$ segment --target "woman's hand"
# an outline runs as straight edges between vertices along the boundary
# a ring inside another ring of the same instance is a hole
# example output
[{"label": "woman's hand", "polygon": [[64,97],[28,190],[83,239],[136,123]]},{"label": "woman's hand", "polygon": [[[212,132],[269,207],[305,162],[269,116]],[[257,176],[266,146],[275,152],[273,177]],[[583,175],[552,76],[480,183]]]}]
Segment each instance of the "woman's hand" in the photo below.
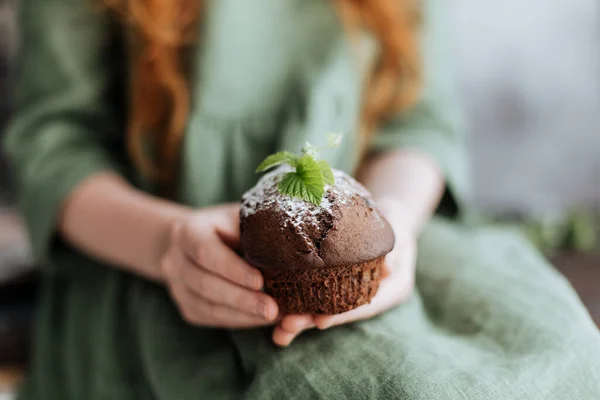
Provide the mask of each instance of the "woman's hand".
[{"label": "woman's hand", "polygon": [[415,229],[410,213],[402,203],[391,199],[382,199],[377,202],[380,209],[386,217],[394,230],[395,238],[395,245],[393,250],[386,256],[382,278],[378,292],[370,303],[345,313],[334,315],[288,315],[283,318],[276,327],[273,333],[273,341],[280,346],[288,346],[302,331],[316,327],[322,330],[338,325],[371,318],[394,307],[408,299],[412,293],[414,286],[417,229]]},{"label": "woman's hand", "polygon": [[245,262],[233,249],[239,242],[239,204],[228,205],[203,209],[197,212],[190,218],[182,219],[172,225],[170,242],[161,260],[161,268],[164,279],[184,319],[189,323],[194,325],[230,328],[248,328],[272,324],[278,314],[278,307],[273,298],[259,291],[263,285],[263,279],[260,272]]}]

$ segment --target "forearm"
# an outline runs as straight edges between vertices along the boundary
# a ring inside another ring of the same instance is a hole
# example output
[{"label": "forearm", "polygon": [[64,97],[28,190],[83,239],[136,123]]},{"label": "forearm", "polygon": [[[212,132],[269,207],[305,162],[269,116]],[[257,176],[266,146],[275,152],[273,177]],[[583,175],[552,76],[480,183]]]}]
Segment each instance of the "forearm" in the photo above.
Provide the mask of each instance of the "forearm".
[{"label": "forearm", "polygon": [[190,211],[185,207],[153,197],[135,189],[117,175],[107,173],[92,176],[79,185],[64,202],[58,223],[58,230],[66,240],[77,248],[95,257],[154,280],[162,280],[159,262],[168,242],[169,228],[174,220],[186,216]]},{"label": "forearm", "polygon": [[417,233],[429,219],[439,204],[444,188],[444,179],[443,174],[435,160],[426,154],[417,150],[403,149],[379,154],[364,161],[358,173],[358,178],[370,191],[375,198],[381,200],[390,198],[401,202],[409,212],[406,216],[408,222]]}]

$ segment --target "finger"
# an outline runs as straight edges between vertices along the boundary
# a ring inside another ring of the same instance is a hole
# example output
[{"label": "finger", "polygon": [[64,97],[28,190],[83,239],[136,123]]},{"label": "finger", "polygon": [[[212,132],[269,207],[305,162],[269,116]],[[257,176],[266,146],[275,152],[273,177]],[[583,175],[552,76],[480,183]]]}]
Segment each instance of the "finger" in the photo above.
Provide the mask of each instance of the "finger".
[{"label": "finger", "polygon": [[239,311],[226,306],[214,304],[199,296],[191,292],[183,290],[179,292],[178,302],[182,311],[182,316],[184,320],[192,325],[208,327],[233,328],[249,328],[272,325],[272,323],[262,318]]},{"label": "finger", "polygon": [[298,314],[296,315],[286,315],[274,329],[272,338],[275,344],[281,346],[287,346],[298,336],[305,330],[310,329],[315,327],[312,315],[306,314]]},{"label": "finger", "polygon": [[382,278],[385,278],[391,275],[396,270],[402,267],[403,261],[401,255],[404,255],[407,260],[412,258],[410,249],[405,247],[401,249],[397,245],[392,251],[385,256],[385,261],[381,270]]},{"label": "finger", "polygon": [[393,265],[394,265],[393,259],[392,258],[390,254],[388,254],[385,259],[385,260],[381,269],[381,279],[385,279],[389,277],[392,273],[394,269]]},{"label": "finger", "polygon": [[331,316],[321,315],[315,317],[315,323],[317,328],[321,330],[329,329],[331,327],[356,321],[369,318],[377,314],[380,310],[383,311],[378,305],[373,302],[370,304],[364,305],[348,312]]},{"label": "finger", "polygon": [[225,328],[249,328],[272,325],[273,321],[266,320],[260,317],[254,316],[226,306],[205,302],[199,304],[199,314],[208,317],[206,326],[211,326]]},{"label": "finger", "polygon": [[274,343],[278,346],[282,347],[286,347],[290,345],[297,335],[292,333],[290,333],[284,330],[278,325],[275,328],[272,335],[272,339]]},{"label": "finger", "polygon": [[310,329],[316,326],[313,319],[313,316],[309,314],[298,314],[294,315],[288,315],[284,316],[279,325],[281,329],[289,333],[294,334],[298,334],[305,330]]},{"label": "finger", "polygon": [[177,264],[180,272],[176,279],[182,283],[186,290],[190,291],[203,298],[216,304],[220,304],[239,309],[247,313],[257,315],[270,321],[274,319],[278,316],[278,307],[276,302],[269,296],[261,292],[253,291],[230,282],[212,273],[191,261],[181,250],[173,252],[170,258],[172,264]]},{"label": "finger", "polygon": [[364,305],[353,310],[340,314],[329,316],[318,315],[314,317],[314,321],[317,328],[323,330],[342,324],[370,318],[387,310],[397,305],[405,298],[407,290],[405,286],[412,286],[411,282],[402,281],[403,276],[400,274],[394,274],[387,279],[381,281],[380,287],[377,294],[373,299],[370,304]]},{"label": "finger", "polygon": [[264,283],[262,275],[257,269],[252,267],[240,257],[230,248],[216,238],[202,241],[198,240],[199,234],[193,231],[194,227],[189,227],[190,231],[184,233],[183,247],[185,252],[191,260],[207,269],[213,273],[241,286],[254,290],[260,290]]},{"label": "finger", "polygon": [[254,315],[259,316],[269,321],[275,320],[278,314],[278,306],[274,299],[264,293],[260,292],[252,291],[248,289],[234,284],[200,267],[193,265],[189,262],[183,271],[182,276],[186,286],[189,290],[217,305],[224,305]]}]

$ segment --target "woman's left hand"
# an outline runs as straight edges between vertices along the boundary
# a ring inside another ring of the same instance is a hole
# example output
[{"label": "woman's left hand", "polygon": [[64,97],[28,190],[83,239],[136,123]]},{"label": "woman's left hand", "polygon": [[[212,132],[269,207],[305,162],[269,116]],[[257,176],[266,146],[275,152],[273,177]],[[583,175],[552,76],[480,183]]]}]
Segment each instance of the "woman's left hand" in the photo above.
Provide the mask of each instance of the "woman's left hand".
[{"label": "woman's left hand", "polygon": [[409,211],[400,201],[389,199],[382,199],[377,202],[379,208],[386,217],[393,229],[395,236],[395,247],[386,257],[382,273],[382,278],[378,292],[369,304],[365,305],[344,313],[335,315],[318,315],[300,314],[284,316],[275,329],[272,336],[274,343],[280,346],[287,346],[300,334],[305,330],[316,328],[323,330],[339,325],[371,318],[388,310],[400,304],[408,299],[412,293],[414,286],[416,255],[417,248],[416,243],[418,229],[415,228]]}]

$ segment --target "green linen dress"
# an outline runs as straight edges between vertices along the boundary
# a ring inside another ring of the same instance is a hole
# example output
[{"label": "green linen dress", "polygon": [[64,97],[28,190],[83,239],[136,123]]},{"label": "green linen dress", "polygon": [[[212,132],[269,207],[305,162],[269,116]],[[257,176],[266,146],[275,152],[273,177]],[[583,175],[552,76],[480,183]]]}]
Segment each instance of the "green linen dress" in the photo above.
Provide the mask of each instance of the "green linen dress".
[{"label": "green linen dress", "polygon": [[[270,341],[270,329],[232,331],[192,327],[183,322],[164,288],[80,254],[54,234],[60,201],[83,179],[102,170],[116,171],[149,193],[155,189],[138,176],[124,151],[123,140],[126,112],[128,47],[122,27],[91,0],[21,0],[23,48],[16,89],[16,113],[5,144],[16,174],[20,203],[31,234],[34,252],[44,271],[32,366],[19,398],[58,400],[140,399],[173,400],[210,399],[579,399],[600,399],[600,334],[570,286],[522,237],[511,231],[462,223],[458,215],[467,186],[463,130],[452,94],[441,0],[426,0],[423,40],[426,83],[425,95],[417,106],[387,123],[378,133],[371,151],[404,147],[417,148],[432,154],[444,169],[449,187],[444,209],[429,224],[420,238],[415,295],[407,303],[371,320],[301,335],[290,348],[278,349]],[[198,207],[236,200],[257,181],[253,169],[268,154],[279,149],[297,151],[305,141],[322,145],[326,131],[346,132],[342,148],[324,154],[334,166],[350,172],[355,166],[356,125],[361,101],[361,73],[330,1],[324,0],[208,1],[199,40],[191,53],[193,107],[183,144],[177,201]]]}]

